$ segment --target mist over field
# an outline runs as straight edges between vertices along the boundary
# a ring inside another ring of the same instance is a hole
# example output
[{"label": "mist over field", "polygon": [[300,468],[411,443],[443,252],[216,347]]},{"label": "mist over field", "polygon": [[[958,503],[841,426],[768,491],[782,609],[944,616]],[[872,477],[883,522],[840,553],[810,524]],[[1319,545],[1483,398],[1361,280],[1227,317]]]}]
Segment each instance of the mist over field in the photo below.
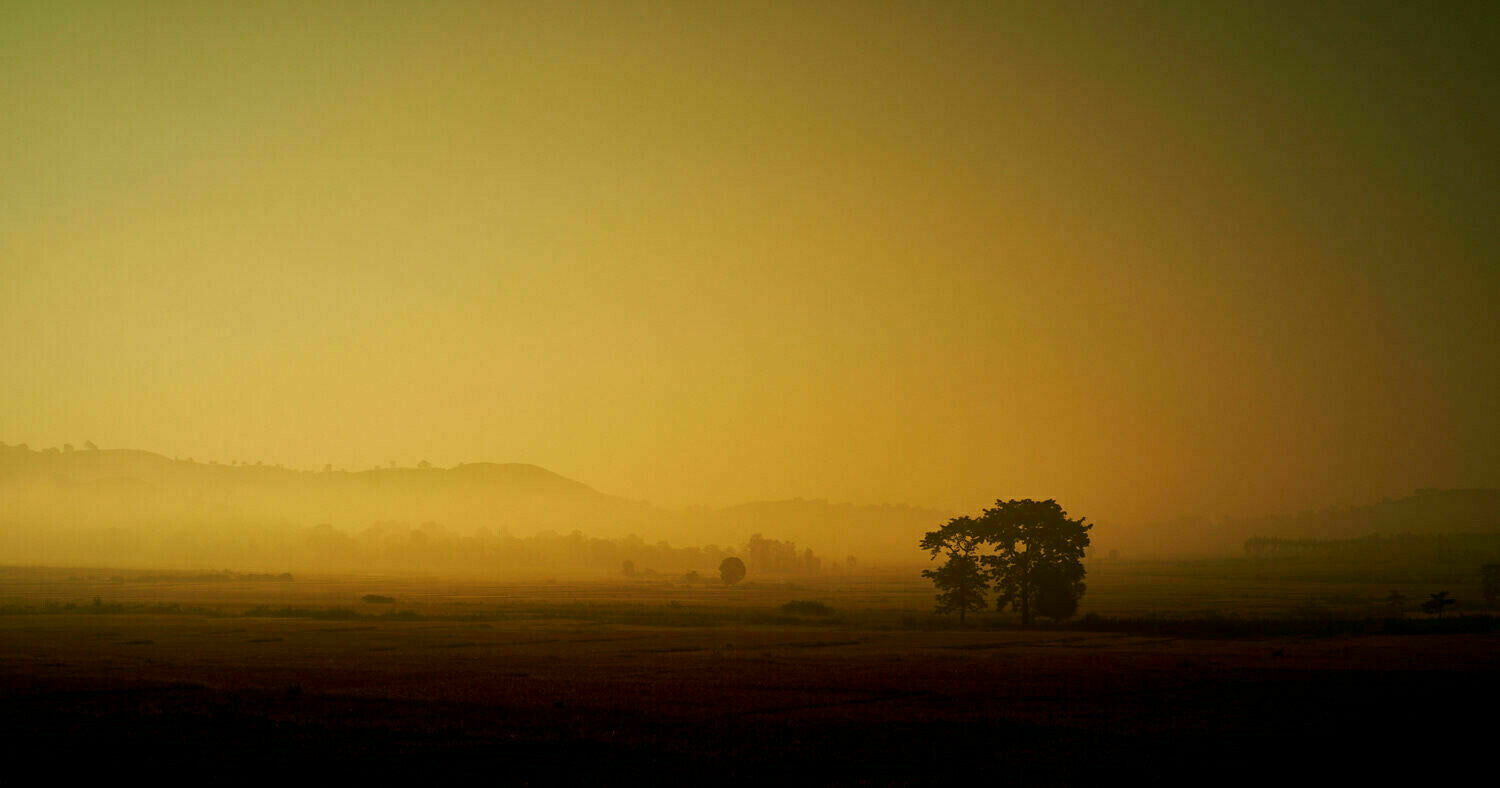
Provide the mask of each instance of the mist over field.
[{"label": "mist over field", "polygon": [[533,465],[476,463],[447,468],[380,468],[355,472],[307,472],[257,465],[206,464],[131,450],[40,451],[18,446],[0,446],[0,494],[7,504],[0,516],[0,555],[8,563],[72,563],[195,568],[359,570],[382,569],[479,574],[580,572],[617,574],[627,559],[648,570],[714,573],[723,557],[748,553],[751,537],[780,543],[794,555],[764,569],[798,574],[849,569],[851,557],[875,564],[915,564],[926,558],[915,546],[919,533],[945,517],[943,512],[900,506],[856,505],[800,500],[749,503],[720,509],[670,509],[611,496]]},{"label": "mist over field", "polygon": [[[907,506],[837,504],[818,499],[754,502],[727,507],[674,509],[608,495],[534,465],[477,463],[450,467],[391,467],[354,471],[301,471],[261,465],[226,465],[174,459],[139,450],[50,449],[0,445],[0,494],[7,504],[0,516],[0,554],[7,563],[111,565],[141,567],[348,571],[377,569],[490,575],[617,574],[628,560],[646,570],[713,574],[723,557],[751,554],[750,542],[775,543],[789,556],[754,568],[776,574],[841,573],[859,566],[911,566],[928,562],[916,539],[952,514]],[[1500,490],[1420,490],[1411,496],[1365,505],[1254,518],[1186,518],[1100,533],[1092,554],[1154,559],[1238,556],[1256,538],[1333,541],[1385,536],[1500,535]]]},{"label": "mist over field", "polygon": [[983,2],[687,0],[255,0],[6,0],[0,7],[0,743],[8,773],[99,782],[224,778],[263,783],[946,785],[977,779],[1022,784],[1440,784],[1491,772],[1500,647],[1500,15],[1493,0]]}]

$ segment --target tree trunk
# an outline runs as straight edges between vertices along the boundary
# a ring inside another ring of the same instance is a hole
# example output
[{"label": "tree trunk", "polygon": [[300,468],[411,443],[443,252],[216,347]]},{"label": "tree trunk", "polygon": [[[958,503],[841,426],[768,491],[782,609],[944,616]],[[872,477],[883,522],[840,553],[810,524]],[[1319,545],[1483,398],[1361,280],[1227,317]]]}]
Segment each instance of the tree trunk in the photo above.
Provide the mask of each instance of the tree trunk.
[{"label": "tree trunk", "polygon": [[1021,605],[1022,629],[1030,628],[1032,621],[1029,600],[1029,593],[1031,589],[1030,580],[1030,550],[1028,546],[1027,556],[1022,560]]},{"label": "tree trunk", "polygon": [[963,625],[965,619],[967,603],[966,584],[966,579],[961,575],[959,581],[960,624]]}]

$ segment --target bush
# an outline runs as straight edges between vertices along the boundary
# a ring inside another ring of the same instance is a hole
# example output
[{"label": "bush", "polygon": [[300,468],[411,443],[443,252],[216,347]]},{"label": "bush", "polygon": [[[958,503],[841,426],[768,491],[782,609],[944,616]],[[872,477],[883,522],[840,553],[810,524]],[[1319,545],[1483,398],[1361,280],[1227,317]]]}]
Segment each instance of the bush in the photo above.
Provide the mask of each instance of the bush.
[{"label": "bush", "polygon": [[732,585],[741,581],[746,576],[746,567],[742,560],[736,557],[731,556],[724,559],[721,563],[719,569],[721,579],[727,585]]}]

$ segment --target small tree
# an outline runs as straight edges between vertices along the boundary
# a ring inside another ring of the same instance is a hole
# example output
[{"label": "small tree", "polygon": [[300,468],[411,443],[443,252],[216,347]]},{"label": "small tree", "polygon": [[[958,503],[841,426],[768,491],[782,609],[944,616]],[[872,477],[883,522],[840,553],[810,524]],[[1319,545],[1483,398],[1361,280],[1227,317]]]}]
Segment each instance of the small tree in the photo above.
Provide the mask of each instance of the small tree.
[{"label": "small tree", "polygon": [[922,576],[931,579],[940,592],[936,598],[936,612],[941,613],[957,612],[962,624],[969,610],[980,611],[987,607],[985,598],[990,586],[982,570],[977,551],[981,543],[981,537],[972,518],[966,516],[954,518],[937,530],[926,534],[920,544],[935,559],[941,554],[947,554],[948,561],[936,569],[923,570]]},{"label": "small tree", "polygon": [[1397,590],[1392,590],[1390,594],[1386,597],[1384,603],[1388,614],[1394,616],[1402,616],[1405,610],[1406,598]]},{"label": "small tree", "polygon": [[744,562],[738,557],[731,556],[723,559],[719,567],[720,579],[727,585],[736,584],[746,576],[746,568]]},{"label": "small tree", "polygon": [[1428,600],[1422,604],[1422,608],[1424,612],[1435,615],[1440,618],[1444,610],[1448,607],[1456,604],[1456,600],[1451,598],[1448,591],[1441,591],[1430,595]]},{"label": "small tree", "polygon": [[1488,564],[1481,567],[1480,571],[1481,581],[1481,593],[1487,604],[1493,608],[1500,604],[1500,564]]}]

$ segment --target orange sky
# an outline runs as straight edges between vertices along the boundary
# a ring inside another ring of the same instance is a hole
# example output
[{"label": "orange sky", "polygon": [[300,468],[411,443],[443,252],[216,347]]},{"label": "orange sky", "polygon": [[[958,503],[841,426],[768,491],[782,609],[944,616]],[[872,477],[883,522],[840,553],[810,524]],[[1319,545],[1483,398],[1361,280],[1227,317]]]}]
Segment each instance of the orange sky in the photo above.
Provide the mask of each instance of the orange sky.
[{"label": "orange sky", "polygon": [[608,492],[674,506],[800,496],[974,510],[998,497],[1056,497],[1073,513],[1115,523],[1182,514],[1251,514],[1374,500],[1424,487],[1500,485],[1497,185],[1496,18],[1480,4],[1407,11],[1371,4],[1208,13],[1192,3],[997,11],[984,4],[834,3],[775,11],[750,3],[448,4],[21,3],[0,18],[0,440],[43,446],[68,442],[304,467],[496,461],[533,462]]}]

